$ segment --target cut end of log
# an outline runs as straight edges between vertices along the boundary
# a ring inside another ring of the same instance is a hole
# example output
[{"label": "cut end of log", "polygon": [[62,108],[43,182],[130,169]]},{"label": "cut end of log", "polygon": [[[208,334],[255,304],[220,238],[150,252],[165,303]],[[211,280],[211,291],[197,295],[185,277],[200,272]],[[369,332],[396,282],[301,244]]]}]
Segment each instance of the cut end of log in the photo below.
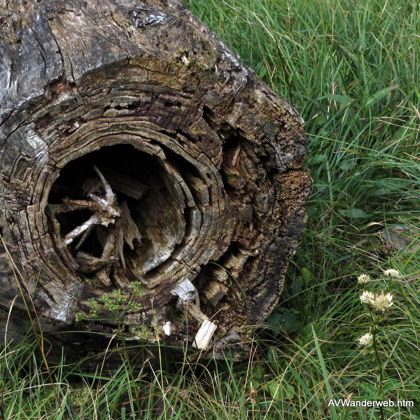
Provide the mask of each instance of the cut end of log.
[{"label": "cut end of log", "polygon": [[[131,2],[108,0],[106,9],[73,1],[47,0],[33,5],[24,12],[25,34],[21,48],[16,45],[22,30],[11,15],[3,21],[11,34],[0,40],[5,63],[16,61],[12,66],[0,66],[0,86],[10,86],[0,92],[0,233],[21,275],[22,289],[33,301],[43,328],[53,333],[70,324],[81,329],[92,329],[89,319],[97,318],[103,332],[115,333],[115,313],[119,310],[119,322],[128,327],[161,325],[167,342],[179,344],[186,342],[201,350],[213,346],[220,355],[225,345],[245,339],[242,326],[262,321],[275,308],[282,290],[288,260],[293,254],[305,220],[305,201],[310,189],[310,179],[304,166],[305,142],[302,120],[296,112],[249,71],[221,41],[179,4],[149,0],[145,9],[132,8]],[[4,245],[0,249],[0,306],[8,308],[19,291],[14,278],[1,264],[6,254]],[[25,311],[23,299],[17,299],[14,307]],[[85,321],[75,322],[76,314],[83,314]]]}]

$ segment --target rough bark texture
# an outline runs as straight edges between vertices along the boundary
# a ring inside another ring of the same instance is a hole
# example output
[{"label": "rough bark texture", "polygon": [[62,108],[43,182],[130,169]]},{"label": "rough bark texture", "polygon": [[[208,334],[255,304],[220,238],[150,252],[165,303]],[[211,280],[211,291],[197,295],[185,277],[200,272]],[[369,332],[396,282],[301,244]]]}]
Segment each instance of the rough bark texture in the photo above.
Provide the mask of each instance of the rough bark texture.
[{"label": "rough bark texture", "polygon": [[[55,333],[67,327],[112,332],[116,330],[115,312],[126,327],[126,337],[144,338],[147,327],[160,332],[167,342],[192,344],[199,329],[209,318],[217,329],[211,343],[216,356],[227,345],[245,340],[243,326],[260,322],[272,311],[282,290],[287,262],[293,253],[305,219],[304,204],[311,184],[304,168],[305,146],[301,117],[240,62],[232,52],[176,1],[151,0],[143,3],[132,0],[61,0],[0,1],[0,222],[0,308],[6,314],[13,303],[13,313],[34,312],[45,332]],[[25,333],[25,322],[9,321],[9,334]],[[74,321],[77,313],[97,318],[99,322]],[[195,285],[186,298],[181,290],[191,283]],[[5,316],[0,314],[0,330],[5,330]]]}]

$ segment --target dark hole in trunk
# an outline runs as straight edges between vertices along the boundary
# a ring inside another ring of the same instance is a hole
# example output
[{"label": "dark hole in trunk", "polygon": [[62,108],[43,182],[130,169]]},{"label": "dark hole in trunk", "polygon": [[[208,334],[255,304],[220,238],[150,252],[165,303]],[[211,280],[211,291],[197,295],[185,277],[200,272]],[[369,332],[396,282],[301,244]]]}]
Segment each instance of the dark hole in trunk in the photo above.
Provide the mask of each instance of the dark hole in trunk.
[{"label": "dark hole in trunk", "polygon": [[[63,169],[51,189],[49,196],[49,206],[56,209],[54,214],[59,226],[59,240],[55,243],[63,242],[79,228],[84,225],[82,233],[78,232],[76,237],[66,245],[76,260],[83,258],[83,266],[89,265],[89,269],[81,269],[85,273],[91,273],[110,265],[130,270],[126,277],[142,279],[147,272],[156,268],[167,260],[177,244],[181,243],[186,230],[186,223],[180,197],[175,194],[174,181],[158,158],[140,151],[130,144],[121,144],[102,148],[69,162]],[[100,176],[98,170],[110,187],[115,209],[113,214],[109,208],[113,207],[103,202],[109,199],[106,186]],[[102,202],[102,207],[98,207],[97,201]],[[90,227],[88,220],[94,220]],[[70,202],[71,208],[65,206]]]}]

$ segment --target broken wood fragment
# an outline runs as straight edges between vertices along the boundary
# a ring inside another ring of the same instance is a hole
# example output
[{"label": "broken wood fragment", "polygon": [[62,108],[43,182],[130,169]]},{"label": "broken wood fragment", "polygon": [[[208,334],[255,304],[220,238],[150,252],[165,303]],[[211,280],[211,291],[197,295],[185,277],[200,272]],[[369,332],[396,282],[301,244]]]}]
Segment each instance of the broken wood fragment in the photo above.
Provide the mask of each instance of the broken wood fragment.
[{"label": "broken wood fragment", "polygon": [[215,281],[213,281],[208,284],[204,289],[202,293],[205,298],[210,302],[213,307],[216,307],[222,298],[226,295],[228,291],[228,287],[227,287],[222,283]]},{"label": "broken wood fragment", "polygon": [[217,329],[217,325],[212,322],[208,320],[205,320],[200,327],[194,339],[193,346],[198,349],[202,350],[206,349],[209,345]]},{"label": "broken wood fragment", "polygon": [[114,191],[125,195],[136,200],[141,200],[147,193],[150,187],[146,185],[139,180],[126,175],[108,168],[101,167],[101,170],[104,176]]},{"label": "broken wood fragment", "polygon": [[134,243],[135,239],[138,243],[141,243],[141,235],[139,231],[137,226],[131,217],[130,211],[126,201],[123,201],[121,205],[121,215],[120,222],[121,236],[123,240],[130,248],[132,251],[134,248]]}]

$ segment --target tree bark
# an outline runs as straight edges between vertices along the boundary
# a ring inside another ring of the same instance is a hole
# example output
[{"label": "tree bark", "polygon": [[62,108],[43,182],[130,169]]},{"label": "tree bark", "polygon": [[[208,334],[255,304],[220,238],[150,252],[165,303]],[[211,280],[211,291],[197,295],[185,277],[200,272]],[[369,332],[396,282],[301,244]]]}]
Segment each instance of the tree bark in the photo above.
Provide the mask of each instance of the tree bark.
[{"label": "tree bark", "polygon": [[245,325],[259,323],[271,313],[282,291],[287,263],[294,252],[305,218],[304,204],[310,188],[310,179],[304,167],[305,143],[302,120],[287,102],[277,97],[252,71],[240,63],[236,55],[175,0],[152,0],[142,3],[132,0],[72,0],[2,1],[0,8],[1,39],[0,58],[0,266],[0,331],[9,326],[9,334],[25,333],[28,324],[6,319],[8,312],[29,315],[44,332],[56,333],[70,326],[74,329],[113,332],[124,325],[126,338],[154,340],[159,334],[166,343],[187,343],[216,356],[231,343],[244,349]]}]

